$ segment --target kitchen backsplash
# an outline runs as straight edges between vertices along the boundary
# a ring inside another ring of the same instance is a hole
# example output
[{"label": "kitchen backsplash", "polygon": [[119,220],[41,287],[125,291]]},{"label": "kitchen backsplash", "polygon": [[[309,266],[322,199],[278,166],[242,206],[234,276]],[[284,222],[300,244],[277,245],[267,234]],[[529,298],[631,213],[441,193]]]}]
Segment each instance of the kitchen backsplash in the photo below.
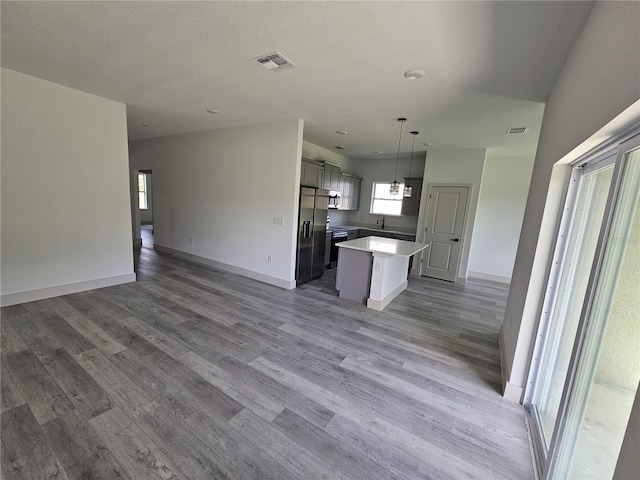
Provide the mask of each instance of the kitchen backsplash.
[{"label": "kitchen backsplash", "polygon": [[[375,227],[378,216],[367,213],[361,209],[358,211],[329,211],[330,222],[330,226],[343,225],[359,225]],[[394,227],[415,232],[417,228],[418,216],[405,215],[400,217],[390,216],[385,216],[384,220],[386,229],[391,229]]]}]

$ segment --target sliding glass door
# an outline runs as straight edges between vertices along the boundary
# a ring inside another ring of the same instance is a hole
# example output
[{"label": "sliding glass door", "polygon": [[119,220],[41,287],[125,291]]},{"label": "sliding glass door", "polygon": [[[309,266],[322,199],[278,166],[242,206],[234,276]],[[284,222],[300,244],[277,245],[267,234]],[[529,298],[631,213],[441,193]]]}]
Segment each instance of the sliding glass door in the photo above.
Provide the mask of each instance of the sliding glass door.
[{"label": "sliding glass door", "polygon": [[616,152],[577,167],[573,174],[550,281],[531,372],[533,385],[527,392],[525,402],[535,442],[539,471],[544,479],[603,479],[612,478],[640,377],[640,228],[640,141],[637,136]]},{"label": "sliding glass door", "polygon": [[550,327],[541,367],[540,382],[533,404],[540,422],[545,449],[549,447],[554,429],[578,326],[581,310],[594,257],[614,168],[613,158],[605,160],[605,166],[588,172],[576,171],[579,192],[575,200],[573,221],[569,227],[565,258],[552,311]]}]

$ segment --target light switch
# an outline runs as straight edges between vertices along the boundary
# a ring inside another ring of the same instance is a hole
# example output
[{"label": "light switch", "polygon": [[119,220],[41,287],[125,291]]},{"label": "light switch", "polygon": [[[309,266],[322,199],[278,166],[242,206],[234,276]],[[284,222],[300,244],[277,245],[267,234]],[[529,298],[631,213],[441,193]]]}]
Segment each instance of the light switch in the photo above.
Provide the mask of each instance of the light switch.
[{"label": "light switch", "polygon": [[283,218],[281,217],[274,217],[273,220],[273,224],[275,225],[282,226],[283,224]]}]

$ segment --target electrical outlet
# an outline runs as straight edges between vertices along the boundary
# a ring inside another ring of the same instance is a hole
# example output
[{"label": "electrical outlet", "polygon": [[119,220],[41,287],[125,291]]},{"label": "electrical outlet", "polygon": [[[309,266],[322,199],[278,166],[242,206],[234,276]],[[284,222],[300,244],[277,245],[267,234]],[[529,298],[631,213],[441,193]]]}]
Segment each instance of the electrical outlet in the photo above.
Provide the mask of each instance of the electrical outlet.
[{"label": "electrical outlet", "polygon": [[273,224],[275,225],[282,226],[283,224],[283,218],[281,217],[274,217],[273,220]]},{"label": "electrical outlet", "polygon": [[272,263],[272,256],[270,255],[268,255],[267,259],[268,263]]}]

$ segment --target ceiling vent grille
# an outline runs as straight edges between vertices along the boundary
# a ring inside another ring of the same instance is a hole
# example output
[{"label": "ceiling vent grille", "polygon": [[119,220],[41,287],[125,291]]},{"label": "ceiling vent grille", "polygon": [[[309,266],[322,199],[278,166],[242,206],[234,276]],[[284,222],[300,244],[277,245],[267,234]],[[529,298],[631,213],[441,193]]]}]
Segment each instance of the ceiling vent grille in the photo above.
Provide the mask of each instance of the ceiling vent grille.
[{"label": "ceiling vent grille", "polygon": [[527,133],[529,127],[515,127],[513,128],[509,128],[506,133],[506,135],[521,135]]},{"label": "ceiling vent grille", "polygon": [[294,64],[278,51],[256,57],[252,60],[255,60],[259,63],[265,68],[272,71],[286,70],[287,69],[296,68],[296,65]]}]

